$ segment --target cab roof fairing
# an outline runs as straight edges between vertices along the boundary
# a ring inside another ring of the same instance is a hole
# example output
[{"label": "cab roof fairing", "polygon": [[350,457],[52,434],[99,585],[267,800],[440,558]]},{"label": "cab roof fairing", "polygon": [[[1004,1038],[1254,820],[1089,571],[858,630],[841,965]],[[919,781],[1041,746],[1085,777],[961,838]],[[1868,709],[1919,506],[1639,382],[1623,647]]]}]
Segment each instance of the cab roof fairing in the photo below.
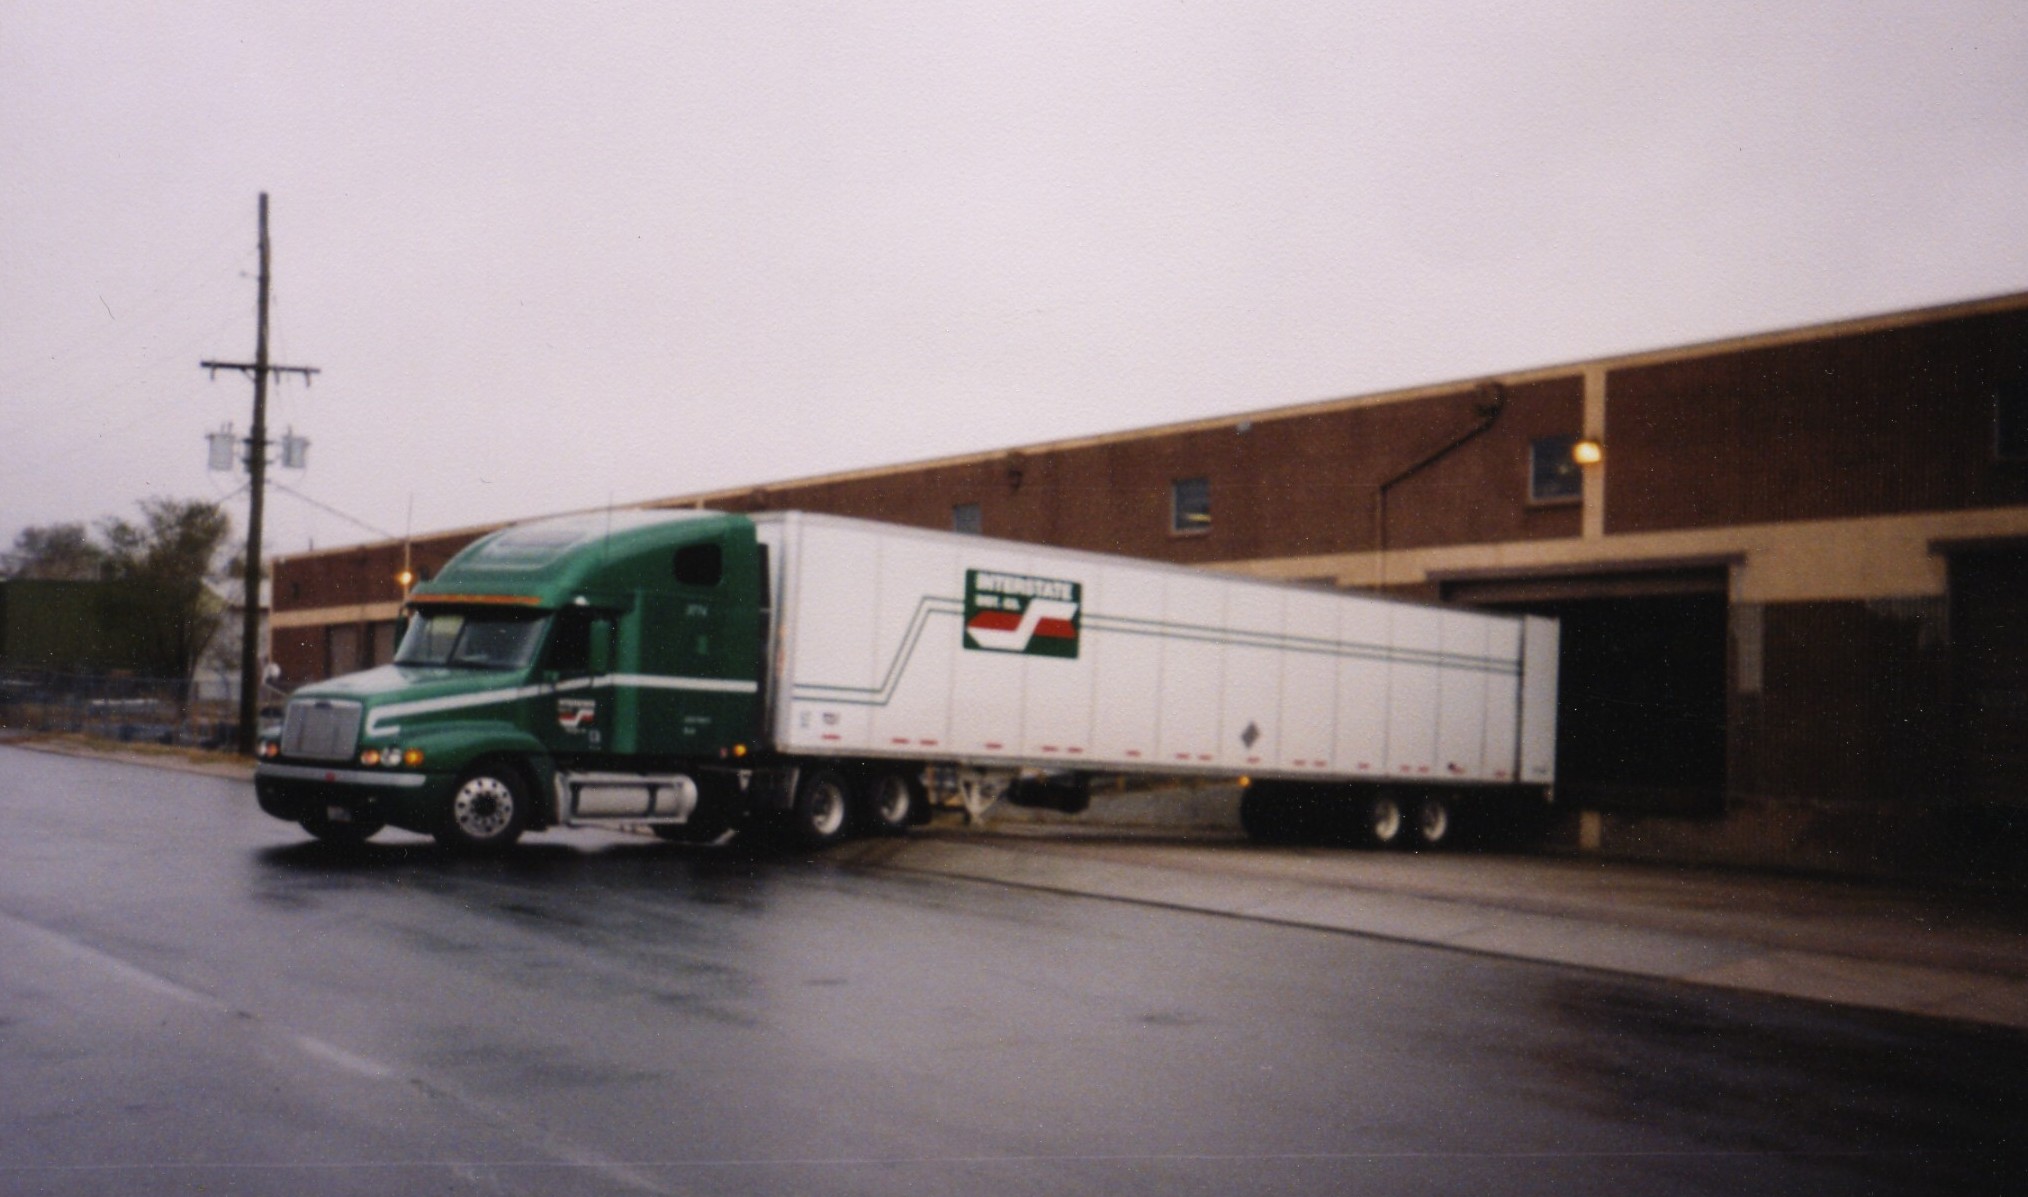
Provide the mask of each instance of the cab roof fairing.
[{"label": "cab roof fairing", "polygon": [[667,581],[666,552],[743,526],[750,535],[751,521],[740,515],[698,510],[628,511],[562,517],[513,526],[478,540],[451,559],[434,579],[415,588],[407,598],[410,605],[508,605],[552,609],[573,605],[625,608],[625,596],[637,589],[658,587]]}]

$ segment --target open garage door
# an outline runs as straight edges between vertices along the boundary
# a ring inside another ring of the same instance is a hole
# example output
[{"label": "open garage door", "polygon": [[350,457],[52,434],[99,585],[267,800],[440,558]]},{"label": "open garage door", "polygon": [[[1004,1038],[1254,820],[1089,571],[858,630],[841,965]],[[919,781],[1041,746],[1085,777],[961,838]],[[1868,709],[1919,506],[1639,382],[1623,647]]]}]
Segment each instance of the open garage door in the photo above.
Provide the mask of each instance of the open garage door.
[{"label": "open garage door", "polygon": [[1562,621],[1558,714],[1557,769],[1559,803],[1590,809],[1695,815],[1721,812],[1726,778],[1727,672],[1727,575],[1723,566],[1617,575],[1445,582],[1445,600],[1555,617]]}]

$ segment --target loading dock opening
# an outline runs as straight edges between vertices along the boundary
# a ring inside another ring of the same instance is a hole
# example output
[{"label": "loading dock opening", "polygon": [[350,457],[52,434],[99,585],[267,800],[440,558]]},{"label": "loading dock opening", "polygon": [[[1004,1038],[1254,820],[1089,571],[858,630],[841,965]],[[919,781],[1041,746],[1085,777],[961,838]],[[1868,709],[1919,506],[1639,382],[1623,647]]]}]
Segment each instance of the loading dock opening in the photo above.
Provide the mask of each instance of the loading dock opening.
[{"label": "loading dock opening", "polygon": [[1722,563],[1602,575],[1440,580],[1443,600],[1493,609],[1555,617],[1562,621],[1557,751],[1558,803],[1580,809],[1713,817],[1724,811],[1727,737],[1727,569]]}]

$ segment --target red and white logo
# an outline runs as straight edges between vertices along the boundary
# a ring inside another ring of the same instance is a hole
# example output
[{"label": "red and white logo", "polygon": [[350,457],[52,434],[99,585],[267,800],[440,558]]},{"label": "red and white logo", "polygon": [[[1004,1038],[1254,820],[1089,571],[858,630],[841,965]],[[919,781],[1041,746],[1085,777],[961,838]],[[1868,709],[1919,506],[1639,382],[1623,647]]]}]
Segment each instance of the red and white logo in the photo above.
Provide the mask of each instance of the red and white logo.
[{"label": "red and white logo", "polygon": [[566,731],[577,732],[585,731],[595,724],[597,704],[594,699],[558,699],[557,718],[559,726]]}]

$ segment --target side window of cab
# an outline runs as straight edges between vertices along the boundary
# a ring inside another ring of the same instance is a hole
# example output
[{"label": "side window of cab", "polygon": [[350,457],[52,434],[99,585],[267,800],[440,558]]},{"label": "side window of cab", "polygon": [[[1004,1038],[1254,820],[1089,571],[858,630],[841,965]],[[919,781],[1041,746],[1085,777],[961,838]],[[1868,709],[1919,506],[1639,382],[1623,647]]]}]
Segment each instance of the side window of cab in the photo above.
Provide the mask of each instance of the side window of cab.
[{"label": "side window of cab", "polygon": [[545,667],[560,674],[570,675],[587,673],[590,669],[592,620],[588,611],[567,609],[557,615],[546,656]]},{"label": "side window of cab", "polygon": [[679,585],[700,588],[711,588],[719,585],[724,575],[724,548],[718,541],[685,545],[675,551],[673,559],[673,578]]},{"label": "side window of cab", "polygon": [[613,620],[609,614],[582,609],[567,608],[558,613],[545,655],[544,669],[565,677],[601,673],[611,668]]}]

